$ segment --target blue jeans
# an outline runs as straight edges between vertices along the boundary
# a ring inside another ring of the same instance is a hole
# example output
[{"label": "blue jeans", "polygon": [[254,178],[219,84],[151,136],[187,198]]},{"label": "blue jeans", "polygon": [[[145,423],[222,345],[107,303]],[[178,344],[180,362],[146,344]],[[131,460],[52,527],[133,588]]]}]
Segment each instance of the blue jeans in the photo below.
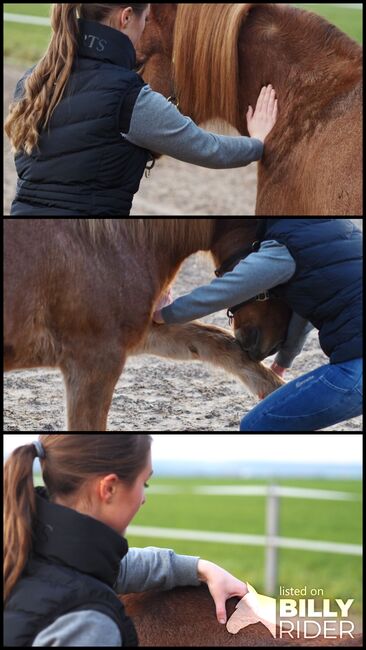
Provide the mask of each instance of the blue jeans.
[{"label": "blue jeans", "polygon": [[323,366],[289,383],[269,396],[242,419],[240,431],[317,431],[358,416],[362,414],[362,370],[363,362],[362,358],[338,364]]}]

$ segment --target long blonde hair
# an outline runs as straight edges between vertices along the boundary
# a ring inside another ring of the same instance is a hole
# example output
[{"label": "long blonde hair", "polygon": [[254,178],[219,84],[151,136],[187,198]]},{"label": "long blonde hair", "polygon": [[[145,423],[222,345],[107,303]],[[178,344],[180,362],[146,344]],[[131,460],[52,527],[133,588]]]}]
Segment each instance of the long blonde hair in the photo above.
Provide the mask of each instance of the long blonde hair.
[{"label": "long blonde hair", "polygon": [[77,50],[79,30],[78,23],[78,17],[98,22],[109,20],[112,27],[114,14],[120,9],[131,7],[136,15],[141,15],[146,10],[148,4],[137,3],[133,4],[53,3],[51,13],[51,21],[52,35],[50,43],[45,54],[25,81],[25,91],[23,97],[10,105],[9,112],[5,124],[5,131],[11,142],[14,154],[23,149],[29,156],[38,144],[40,131],[48,126],[53,113],[63,96],[66,85],[69,79]]},{"label": "long blonde hair", "polygon": [[[57,496],[85,496],[82,492],[88,479],[100,475],[114,473],[128,486],[132,486],[147,463],[152,440],[148,434],[70,434],[56,435],[40,435],[39,440],[45,449],[45,457],[41,462],[44,483],[52,500]],[[33,525],[36,512],[35,492],[33,482],[33,462],[37,454],[34,444],[27,444],[16,449],[6,461],[4,473],[4,603],[8,598],[24,568],[32,549]]]}]

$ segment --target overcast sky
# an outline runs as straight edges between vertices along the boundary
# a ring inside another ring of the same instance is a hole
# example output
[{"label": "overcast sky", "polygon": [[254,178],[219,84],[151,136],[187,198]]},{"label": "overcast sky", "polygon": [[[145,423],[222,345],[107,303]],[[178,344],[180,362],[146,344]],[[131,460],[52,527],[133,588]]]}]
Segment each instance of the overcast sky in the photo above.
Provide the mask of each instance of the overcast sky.
[{"label": "overcast sky", "polygon": [[[185,460],[200,459],[208,461],[230,460],[281,461],[345,463],[362,463],[362,434],[274,434],[267,434],[153,434],[153,458],[157,460],[164,459]],[[4,448],[6,454],[10,453],[15,447],[29,443],[38,438],[36,434],[4,434]]]},{"label": "overcast sky", "polygon": [[153,454],[155,458],[164,458],[191,459],[200,458],[210,460],[228,460],[285,461],[345,463],[360,463],[362,458],[362,434],[329,435],[323,434],[297,434],[293,435],[277,434],[226,434],[202,435],[174,434],[162,435],[154,434]]}]

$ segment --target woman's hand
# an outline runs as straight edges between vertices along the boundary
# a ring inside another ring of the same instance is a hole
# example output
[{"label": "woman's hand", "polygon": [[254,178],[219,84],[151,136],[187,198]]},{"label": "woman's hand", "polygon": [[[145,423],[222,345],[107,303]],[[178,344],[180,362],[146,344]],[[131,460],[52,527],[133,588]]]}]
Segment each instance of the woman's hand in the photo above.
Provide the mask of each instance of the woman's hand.
[{"label": "woman's hand", "polygon": [[173,293],[170,287],[169,290],[161,296],[156,306],[156,310],[153,315],[153,322],[157,324],[164,324],[165,322],[160,311],[164,308],[172,304],[173,300]]},{"label": "woman's hand", "polygon": [[271,370],[277,375],[283,379],[286,372],[286,368],[283,368],[276,363],[274,362],[271,367]]},{"label": "woman's hand", "polygon": [[249,106],[247,116],[248,131],[251,137],[261,140],[264,144],[266,138],[272,130],[277,120],[278,114],[278,101],[276,98],[276,94],[271,85],[263,87],[258,99],[256,108],[254,112],[252,106]]},{"label": "woman's hand", "polygon": [[154,323],[157,324],[165,324],[165,322],[162,316],[161,311],[162,310],[159,310],[155,311],[152,318]]},{"label": "woman's hand", "polygon": [[248,593],[248,589],[246,583],[242,582],[214,563],[200,559],[198,565],[198,576],[201,581],[206,583],[213,598],[215,603],[217,619],[220,624],[225,624],[227,620],[226,607],[226,600],[235,596],[242,598]]},{"label": "woman's hand", "polygon": [[[284,376],[286,372],[287,369],[283,368],[280,366],[275,362],[274,362],[271,367],[271,369],[275,374],[281,378],[284,378]],[[260,400],[263,400],[265,398],[265,394],[260,392],[258,396]]]}]

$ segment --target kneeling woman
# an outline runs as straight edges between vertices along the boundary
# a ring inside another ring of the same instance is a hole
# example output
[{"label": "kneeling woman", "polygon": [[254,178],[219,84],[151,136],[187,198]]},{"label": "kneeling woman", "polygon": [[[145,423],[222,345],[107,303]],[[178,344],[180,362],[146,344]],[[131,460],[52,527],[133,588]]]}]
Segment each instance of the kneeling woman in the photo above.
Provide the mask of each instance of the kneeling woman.
[{"label": "kneeling woman", "polygon": [[260,219],[257,238],[261,245],[260,250],[241,261],[233,271],[156,312],[154,318],[157,323],[184,323],[249,300],[265,290],[274,289],[274,293],[288,304],[294,313],[286,341],[272,368],[281,376],[301,351],[307,335],[314,326],[319,332],[320,346],[330,361],[276,391],[244,417],[241,424],[241,431],[316,431],[362,415],[362,234],[349,219],[321,219],[309,218],[305,219]]}]

